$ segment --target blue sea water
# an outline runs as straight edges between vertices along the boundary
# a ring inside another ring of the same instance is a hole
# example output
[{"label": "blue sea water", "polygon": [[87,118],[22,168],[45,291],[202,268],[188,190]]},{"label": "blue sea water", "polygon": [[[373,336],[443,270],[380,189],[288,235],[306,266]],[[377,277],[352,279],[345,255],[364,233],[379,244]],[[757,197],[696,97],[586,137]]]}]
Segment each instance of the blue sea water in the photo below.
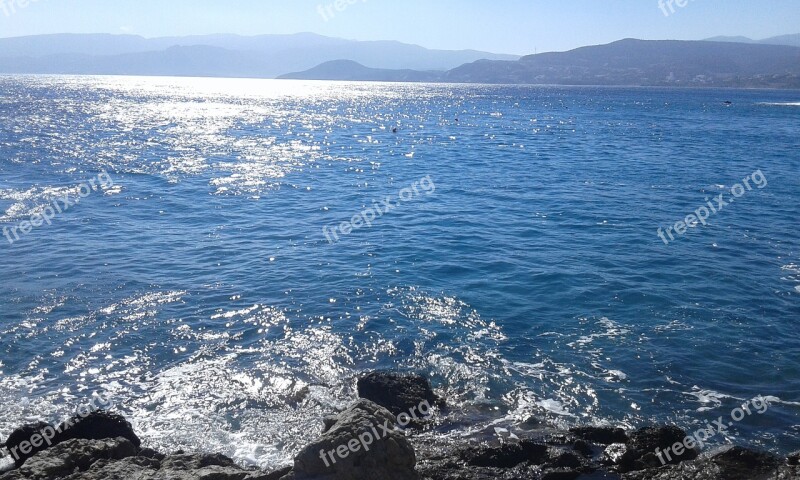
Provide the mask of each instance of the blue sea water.
[{"label": "blue sea water", "polygon": [[[425,372],[457,411],[439,428],[460,431],[502,426],[524,431],[534,418],[565,426],[590,423],[635,427],[665,421],[696,430],[759,394],[771,401],[767,412],[748,416],[713,441],[741,443],[783,452],[800,449],[800,194],[800,91],[772,91],[347,83],[169,78],[0,76],[0,227],[12,229],[68,196],[81,201],[12,243],[0,237],[0,438],[31,418],[59,419],[95,391],[105,392],[151,447],[227,453],[243,463],[280,466],[321,430],[320,417],[352,402],[357,374],[377,367]],[[695,228],[667,244],[657,234],[693,212],[759,170],[765,180]],[[365,226],[329,243],[322,228],[340,225],[390,196],[397,206]],[[110,180],[80,199],[81,185],[104,172]]]}]

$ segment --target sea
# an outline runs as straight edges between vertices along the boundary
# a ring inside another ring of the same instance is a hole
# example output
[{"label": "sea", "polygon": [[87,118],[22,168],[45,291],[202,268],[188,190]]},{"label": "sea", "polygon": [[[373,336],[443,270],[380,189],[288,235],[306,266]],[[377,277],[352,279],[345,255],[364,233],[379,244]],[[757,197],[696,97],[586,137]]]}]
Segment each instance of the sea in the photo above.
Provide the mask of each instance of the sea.
[{"label": "sea", "polygon": [[147,446],[164,451],[220,452],[243,464],[270,468],[290,464],[297,451],[322,431],[322,418],[354,402],[358,376],[373,369],[423,373],[449,405],[430,435],[521,434],[538,426],[609,425],[633,428],[667,422],[692,431],[726,418],[751,399],[765,399],[768,407],[735,417],[708,444],[741,444],[786,454],[800,446],[800,91],[314,82],[281,80],[71,76],[0,76],[0,375],[0,438],[31,420],[60,421],[99,393],[130,421]]}]

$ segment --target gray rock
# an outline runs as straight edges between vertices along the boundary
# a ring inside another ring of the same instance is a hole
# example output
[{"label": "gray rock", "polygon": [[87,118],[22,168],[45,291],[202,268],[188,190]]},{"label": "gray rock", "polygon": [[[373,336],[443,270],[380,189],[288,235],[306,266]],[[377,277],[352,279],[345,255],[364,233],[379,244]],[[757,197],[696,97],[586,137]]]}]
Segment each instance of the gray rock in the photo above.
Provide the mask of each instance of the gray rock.
[{"label": "gray rock", "polygon": [[64,478],[66,480],[155,480],[159,467],[158,461],[144,457],[130,457],[118,461],[114,461],[103,459],[99,460],[88,470],[84,472],[79,472]]},{"label": "gray rock", "polygon": [[232,460],[222,455],[194,455],[178,454],[166,457],[151,450],[141,450],[137,456],[137,449],[129,440],[120,437],[115,439],[96,440],[76,439],[65,441],[32,457],[20,468],[5,475],[0,476],[0,480],[218,480],[277,480],[286,474],[286,470],[269,474],[265,472],[246,470],[236,466]]},{"label": "gray rock", "polygon": [[634,472],[623,475],[623,480],[675,480],[680,479],[703,480],[793,480],[799,478],[788,467],[780,468],[780,459],[770,454],[738,447],[728,447],[710,455],[705,455],[695,460],[665,467]]},{"label": "gray rock", "polygon": [[415,470],[416,458],[414,450],[403,433],[394,430],[396,419],[389,411],[368,400],[362,400],[330,420],[329,427],[321,437],[304,448],[295,458],[293,473],[283,478],[300,480],[315,478],[329,480],[414,480],[418,478]]},{"label": "gray rock", "polygon": [[27,460],[23,466],[18,469],[0,477],[0,480],[50,480],[64,478],[78,471],[84,471],[100,460],[119,460],[136,455],[136,447],[129,441],[123,438],[95,440],[82,440],[76,439],[63,442],[37,454]]},{"label": "gray rock", "polygon": [[[76,415],[61,424],[57,428],[50,424],[42,422],[26,425],[15,430],[5,442],[7,449],[15,454],[15,463],[17,467],[22,466],[26,460],[38,453],[68,440],[78,439],[93,440],[111,439],[120,437],[125,438],[138,448],[141,442],[126,419],[120,415],[100,410],[84,416]],[[40,446],[31,448],[35,438]],[[23,444],[28,454],[23,452]]]}]

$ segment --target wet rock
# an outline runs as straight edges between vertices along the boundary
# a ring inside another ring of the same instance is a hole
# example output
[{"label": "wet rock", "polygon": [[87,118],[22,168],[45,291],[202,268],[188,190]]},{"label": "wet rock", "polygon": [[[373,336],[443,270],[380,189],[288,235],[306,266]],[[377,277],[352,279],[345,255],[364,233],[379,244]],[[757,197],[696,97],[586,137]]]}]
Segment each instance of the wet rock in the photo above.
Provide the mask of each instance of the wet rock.
[{"label": "wet rock", "polygon": [[743,478],[753,478],[759,475],[768,475],[775,471],[777,467],[781,462],[778,458],[769,453],[746,449],[741,447],[733,447],[713,456],[711,461],[719,466],[722,473],[726,478],[734,479]]},{"label": "wet rock", "polygon": [[38,454],[30,459],[20,468],[0,477],[1,480],[199,480],[277,480],[286,474],[287,470],[268,474],[264,472],[245,470],[235,465],[232,460],[221,455],[187,455],[183,454],[168,456],[146,452],[143,456],[129,440],[120,437],[115,439],[96,440],[76,439],[68,440]]},{"label": "wet rock", "polygon": [[[55,432],[54,428],[51,424],[43,422],[32,423],[25,425],[13,431],[5,441],[5,445],[14,460],[16,468],[22,466],[28,458],[32,457],[37,453],[48,448],[51,442],[44,441],[47,437],[52,438]],[[38,442],[39,446],[35,446]]]},{"label": "wet rock", "polygon": [[779,468],[781,461],[776,457],[770,454],[738,447],[729,447],[710,455],[705,455],[695,460],[676,465],[671,465],[661,468],[629,473],[623,476],[623,480],[671,480],[678,479],[707,480],[791,480],[799,477],[785,471],[780,473]]},{"label": "wet rock", "polygon": [[594,443],[602,445],[608,445],[616,443],[625,443],[628,441],[628,437],[626,433],[622,428],[604,427],[593,427],[588,426],[584,427],[579,427],[571,428],[569,431],[579,438]]},{"label": "wet rock", "polygon": [[503,469],[512,468],[524,463],[529,463],[534,465],[538,465],[542,464],[549,459],[548,451],[548,447],[542,444],[538,444],[531,441],[525,441],[515,444],[508,444],[498,447],[481,447],[468,449],[461,453],[461,459],[470,466],[497,468]]},{"label": "wet rock", "polygon": [[91,466],[100,460],[119,460],[134,456],[137,448],[129,441],[123,438],[116,439],[94,440],[68,440],[38,453],[29,459],[18,469],[0,477],[0,480],[49,480],[73,475],[76,471],[80,472],[88,470]]},{"label": "wet rock", "polygon": [[284,468],[265,475],[262,477],[251,477],[246,480],[279,480],[291,474],[292,470],[292,467],[286,467]]},{"label": "wet rock", "polygon": [[77,415],[66,421],[59,426],[60,434],[55,438],[57,443],[72,439],[100,440],[110,438],[116,438],[120,437],[125,438],[131,442],[137,448],[141,445],[141,441],[134,432],[132,426],[123,416],[106,411],[100,410],[91,413],[85,416]]},{"label": "wet rock", "polygon": [[148,448],[143,448],[139,450],[138,455],[140,457],[149,458],[154,459],[159,461],[163,460],[166,456],[152,449]]},{"label": "wet rock", "polygon": [[116,461],[105,459],[100,459],[90,467],[87,471],[75,473],[64,479],[65,480],[156,480],[160,462],[143,457],[130,457]]},{"label": "wet rock", "polygon": [[[615,462],[618,471],[622,473],[649,468],[657,468],[667,464],[675,464],[696,458],[698,454],[695,449],[685,449],[683,442],[686,437],[686,433],[678,427],[672,426],[662,426],[660,427],[647,427],[639,430],[630,435],[630,439],[625,445],[625,451]],[[657,451],[664,452],[661,457],[656,456]]]},{"label": "wet rock", "polygon": [[329,427],[321,437],[307,446],[296,456],[292,473],[283,478],[287,480],[319,477],[328,480],[414,480],[418,478],[415,471],[416,457],[414,450],[403,434],[394,430],[396,419],[388,410],[368,400],[360,401],[329,421]]},{"label": "wet rock", "polygon": [[563,468],[581,471],[588,467],[585,460],[573,453],[564,451],[551,451],[551,458],[544,464],[548,467],[555,469]]},{"label": "wet rock", "polygon": [[579,478],[583,474],[581,471],[566,469],[554,469],[552,470],[547,470],[541,475],[541,480],[574,480]]},{"label": "wet rock", "polygon": [[410,414],[414,412],[419,412],[421,404],[426,411],[437,406],[443,406],[443,402],[434,394],[430,383],[424,376],[411,374],[404,375],[390,372],[372,372],[361,377],[357,384],[359,397],[369,400],[387,409],[396,417],[402,414]]},{"label": "wet rock", "polygon": [[787,464],[790,465],[795,466],[800,465],[800,451],[799,451],[789,455],[787,459]]},{"label": "wet rock", "polygon": [[626,445],[621,443],[617,443],[607,446],[603,453],[600,462],[604,465],[615,465],[621,462],[628,450]]},{"label": "wet rock", "polygon": [[585,457],[593,457],[594,451],[592,447],[587,441],[583,440],[576,440],[572,446],[573,450],[577,452]]}]

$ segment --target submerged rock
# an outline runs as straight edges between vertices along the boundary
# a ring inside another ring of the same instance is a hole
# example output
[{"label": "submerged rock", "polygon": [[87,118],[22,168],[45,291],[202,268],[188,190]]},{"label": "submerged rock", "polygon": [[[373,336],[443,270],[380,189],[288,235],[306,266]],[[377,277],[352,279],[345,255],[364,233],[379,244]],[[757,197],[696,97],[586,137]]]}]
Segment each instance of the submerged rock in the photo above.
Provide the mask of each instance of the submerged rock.
[{"label": "submerged rock", "polygon": [[326,430],[321,437],[307,446],[296,456],[292,473],[283,478],[287,480],[299,480],[317,478],[328,480],[415,480],[419,477],[415,471],[416,458],[414,450],[402,432],[394,430],[396,418],[386,409],[368,400],[360,400],[359,402],[329,420],[326,424]]}]

